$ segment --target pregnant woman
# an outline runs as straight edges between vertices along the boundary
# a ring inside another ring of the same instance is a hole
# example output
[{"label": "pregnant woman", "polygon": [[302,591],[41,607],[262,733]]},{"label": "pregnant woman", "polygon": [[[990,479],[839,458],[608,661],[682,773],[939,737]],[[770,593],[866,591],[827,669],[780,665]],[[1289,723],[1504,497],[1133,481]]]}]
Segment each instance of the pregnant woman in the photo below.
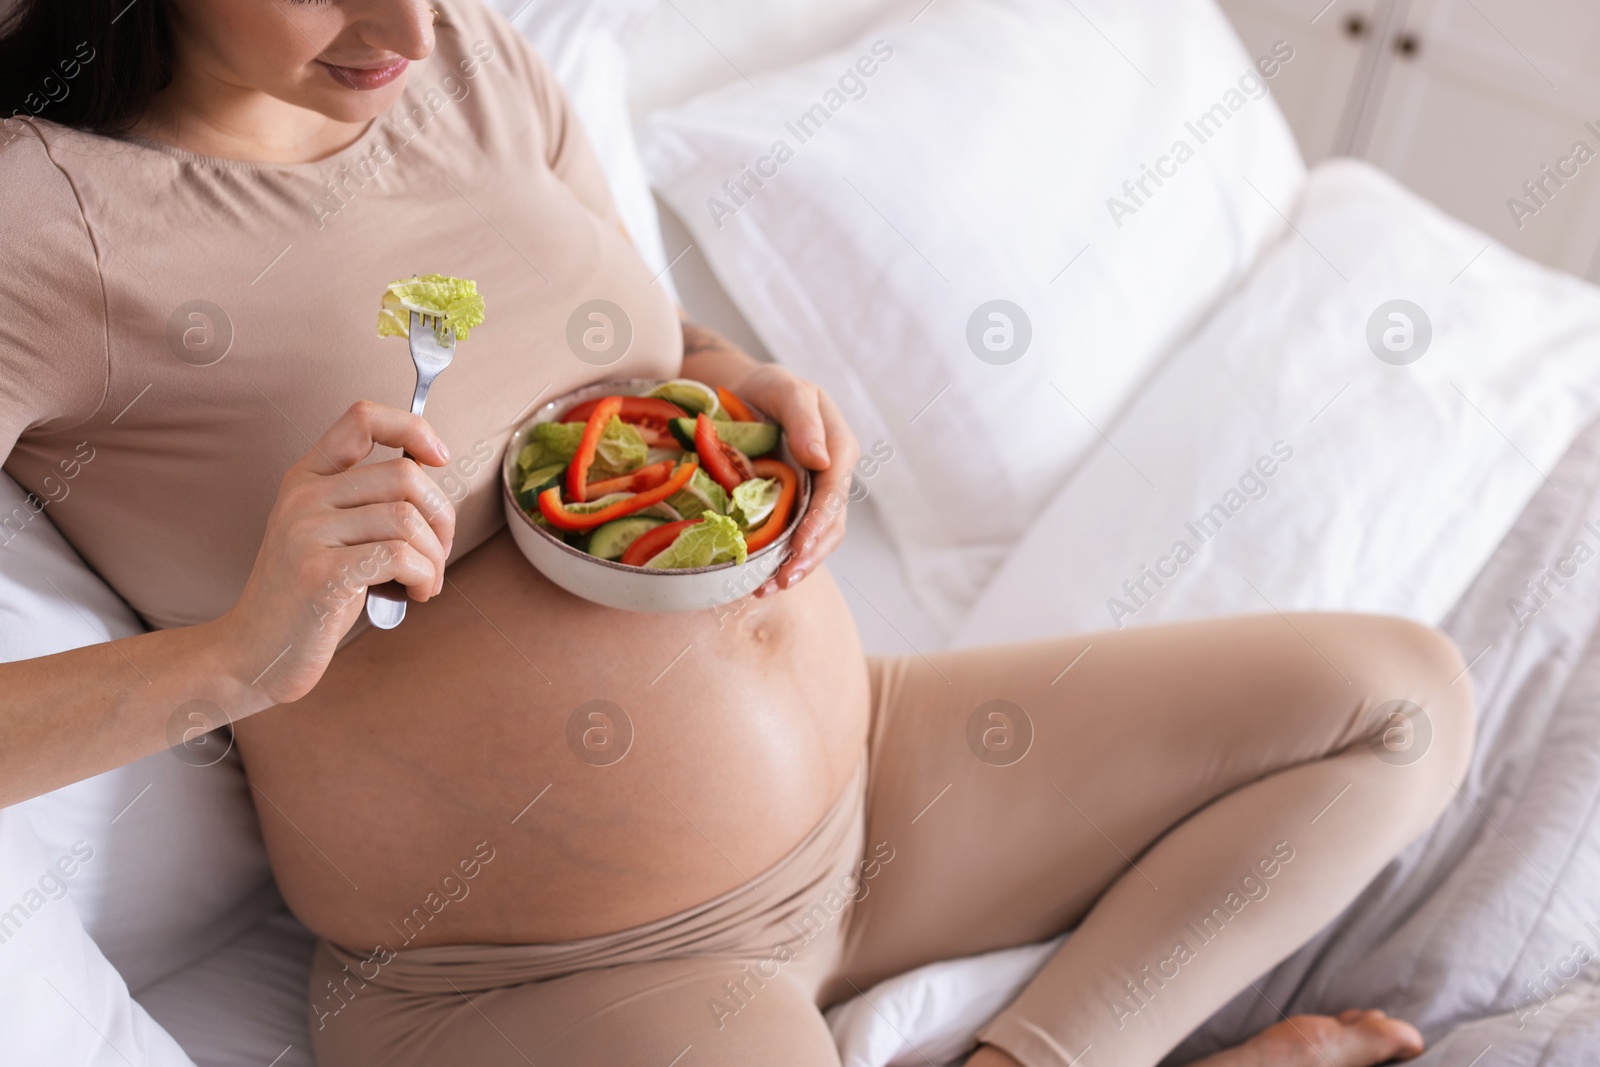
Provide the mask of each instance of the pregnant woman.
[{"label": "pregnant woman", "polygon": [[[319,936],[307,1016],[323,1066],[837,1065],[822,1009],[892,975],[937,960],[1072,934],[1015,1001],[982,1030],[973,1066],[1153,1065],[1226,1002],[1329,923],[1450,798],[1473,745],[1473,703],[1458,653],[1438,632],[1393,618],[1276,614],[1153,627],[926,656],[867,658],[823,558],[839,543],[857,443],[824,393],[682,321],[623,233],[594,155],[552,76],[504,21],[463,0],[23,0],[0,36],[0,107],[24,113],[2,127],[0,446],[8,473],[39,495],[72,463],[74,492],[48,515],[154,632],[0,669],[0,803],[13,803],[162,749],[195,724],[233,720],[277,880],[293,911]],[[727,610],[668,616],[619,613],[570,597],[526,565],[503,526],[496,468],[509,431],[540,402],[599,379],[682,375],[727,387],[780,420],[818,488],[795,552],[771,585]],[[431,271],[477,279],[489,313],[434,388],[425,420],[403,412],[413,372],[401,345],[375,337],[375,301],[392,278]],[[1373,1010],[1289,1018],[1206,1063],[1363,1067],[1420,1052],[1416,1029]],[[568,347],[568,324],[596,299],[623,309],[633,337],[621,358],[601,368]],[[395,578],[414,602],[398,630],[364,626],[363,586]],[[604,753],[567,740],[576,709],[598,699],[614,707]],[[1397,757],[1385,735],[1425,713],[1432,744]]]}]

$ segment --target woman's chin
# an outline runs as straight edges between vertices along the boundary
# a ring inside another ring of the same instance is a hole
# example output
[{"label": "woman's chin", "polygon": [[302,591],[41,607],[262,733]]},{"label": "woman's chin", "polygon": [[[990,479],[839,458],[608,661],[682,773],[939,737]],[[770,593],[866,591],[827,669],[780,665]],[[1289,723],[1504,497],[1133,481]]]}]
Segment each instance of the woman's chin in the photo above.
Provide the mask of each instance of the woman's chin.
[{"label": "woman's chin", "polygon": [[364,124],[382,115],[397,101],[404,91],[406,79],[403,73],[400,77],[376,89],[358,90],[333,86],[321,88],[300,105],[338,122],[353,124]]}]

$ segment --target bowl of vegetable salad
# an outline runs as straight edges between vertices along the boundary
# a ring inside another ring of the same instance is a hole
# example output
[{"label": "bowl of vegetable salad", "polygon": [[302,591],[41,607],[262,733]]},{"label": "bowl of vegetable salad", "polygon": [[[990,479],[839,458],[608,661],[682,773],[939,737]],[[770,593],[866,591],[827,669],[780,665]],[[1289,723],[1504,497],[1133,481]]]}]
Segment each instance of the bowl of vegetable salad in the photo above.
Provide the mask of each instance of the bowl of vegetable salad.
[{"label": "bowl of vegetable salad", "polygon": [[812,493],[810,475],[792,455],[779,425],[726,389],[687,379],[633,380],[596,383],[545,404],[511,436],[501,474],[507,522],[523,554],[551,581],[577,596],[614,608],[646,612],[679,612],[714,608],[754,592],[776,572]]}]

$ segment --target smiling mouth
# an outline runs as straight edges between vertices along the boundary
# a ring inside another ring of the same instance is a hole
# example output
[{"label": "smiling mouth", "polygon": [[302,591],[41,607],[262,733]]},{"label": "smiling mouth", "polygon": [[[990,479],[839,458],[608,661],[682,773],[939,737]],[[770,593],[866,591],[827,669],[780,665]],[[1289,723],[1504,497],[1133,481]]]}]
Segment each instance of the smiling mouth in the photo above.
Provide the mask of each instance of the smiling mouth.
[{"label": "smiling mouth", "polygon": [[397,79],[409,67],[409,60],[402,57],[382,67],[370,68],[346,67],[318,60],[340,86],[361,91],[370,91],[381,87]]}]

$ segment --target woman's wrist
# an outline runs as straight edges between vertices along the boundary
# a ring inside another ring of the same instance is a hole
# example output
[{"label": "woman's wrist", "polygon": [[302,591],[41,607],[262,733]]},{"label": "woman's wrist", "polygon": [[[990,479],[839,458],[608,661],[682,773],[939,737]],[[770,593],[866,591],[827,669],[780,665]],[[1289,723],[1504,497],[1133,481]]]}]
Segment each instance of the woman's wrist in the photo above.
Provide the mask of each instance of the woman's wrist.
[{"label": "woman's wrist", "polygon": [[737,393],[745,378],[754,370],[764,365],[716,332],[685,321],[682,326],[684,344],[682,370],[683,375],[713,386],[721,386]]},{"label": "woman's wrist", "polygon": [[187,666],[185,673],[196,691],[195,698],[215,704],[225,712],[231,722],[273,706],[275,702],[258,684],[272,665],[270,658],[254,648],[231,613],[210,622],[187,628],[186,632],[192,641],[183,660]]}]

